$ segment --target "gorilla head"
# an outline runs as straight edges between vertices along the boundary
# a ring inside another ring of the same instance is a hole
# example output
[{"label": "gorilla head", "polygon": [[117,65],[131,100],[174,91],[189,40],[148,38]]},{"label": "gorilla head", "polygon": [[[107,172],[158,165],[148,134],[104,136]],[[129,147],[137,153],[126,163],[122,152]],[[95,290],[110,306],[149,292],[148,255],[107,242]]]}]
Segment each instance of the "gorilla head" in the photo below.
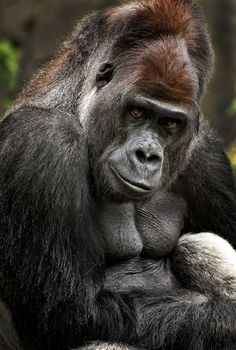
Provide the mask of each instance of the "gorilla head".
[{"label": "gorilla head", "polygon": [[106,12],[99,32],[100,42],[86,68],[85,81],[79,103],[78,116],[84,127],[88,142],[93,174],[97,184],[99,196],[111,197],[117,199],[137,199],[149,197],[157,190],[169,185],[186,165],[190,152],[191,144],[198,131],[199,105],[199,97],[202,91],[206,71],[209,69],[211,60],[210,49],[205,32],[199,24],[199,12],[188,2],[164,0],[135,3],[130,7],[127,14],[124,7]]},{"label": "gorilla head", "polygon": [[199,8],[193,5],[191,1],[167,0],[154,1],[146,0],[99,12],[86,18],[63,46],[58,57],[47,66],[26,88],[18,103],[33,102],[40,106],[51,106],[76,115],[83,126],[89,152],[91,185],[99,198],[120,200],[137,199],[149,197],[158,189],[168,186],[187,164],[195,136],[198,131],[199,101],[212,61],[212,52]]}]

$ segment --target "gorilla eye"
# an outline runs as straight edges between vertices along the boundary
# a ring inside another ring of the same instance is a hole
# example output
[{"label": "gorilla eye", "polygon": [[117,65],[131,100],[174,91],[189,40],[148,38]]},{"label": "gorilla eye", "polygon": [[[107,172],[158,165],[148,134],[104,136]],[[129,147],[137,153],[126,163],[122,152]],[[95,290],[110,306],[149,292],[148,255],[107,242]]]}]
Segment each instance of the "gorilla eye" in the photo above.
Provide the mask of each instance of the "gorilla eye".
[{"label": "gorilla eye", "polygon": [[114,68],[113,64],[109,63],[105,63],[101,65],[99,70],[96,76],[96,80],[98,87],[101,87],[105,85],[111,81],[113,75],[114,69]]},{"label": "gorilla eye", "polygon": [[181,120],[177,119],[167,118],[162,118],[161,120],[160,118],[159,124],[165,128],[165,129],[169,131],[173,131],[177,129],[177,127],[181,124]]},{"label": "gorilla eye", "polygon": [[131,107],[130,110],[131,115],[136,119],[145,118],[147,117],[147,112],[144,108],[138,107]]}]

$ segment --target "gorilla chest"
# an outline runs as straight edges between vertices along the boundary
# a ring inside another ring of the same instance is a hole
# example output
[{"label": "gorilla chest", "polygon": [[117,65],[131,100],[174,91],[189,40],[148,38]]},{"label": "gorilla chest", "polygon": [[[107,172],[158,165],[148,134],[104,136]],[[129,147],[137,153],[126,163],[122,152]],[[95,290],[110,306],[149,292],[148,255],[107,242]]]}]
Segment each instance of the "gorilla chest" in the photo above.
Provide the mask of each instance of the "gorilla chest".
[{"label": "gorilla chest", "polygon": [[135,220],[135,210],[133,206],[128,204],[120,205],[111,204],[103,206],[101,216],[101,224],[103,239],[105,250],[106,256],[109,261],[130,259],[141,254],[143,250],[145,244],[142,236],[138,231]]},{"label": "gorilla chest", "polygon": [[131,259],[138,256],[146,258],[150,258],[158,260],[169,255],[176,245],[183,225],[183,207],[179,204],[173,209],[173,199],[171,195],[171,207],[167,206],[166,197],[163,200],[162,196],[153,202],[143,205],[135,206],[132,204],[111,204],[103,205],[101,212],[100,219],[101,230],[105,247],[106,256],[109,261],[119,261]]}]

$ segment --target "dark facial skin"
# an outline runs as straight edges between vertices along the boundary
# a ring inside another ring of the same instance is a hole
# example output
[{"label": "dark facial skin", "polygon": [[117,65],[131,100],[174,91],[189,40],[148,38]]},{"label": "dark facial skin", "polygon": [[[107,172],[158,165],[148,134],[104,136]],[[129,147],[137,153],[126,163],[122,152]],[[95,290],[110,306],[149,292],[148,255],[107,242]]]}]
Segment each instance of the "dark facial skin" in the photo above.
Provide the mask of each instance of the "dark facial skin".
[{"label": "dark facial skin", "polygon": [[[92,180],[97,186],[97,197],[104,197],[104,201],[141,201],[152,197],[158,191],[168,187],[174,180],[186,163],[188,151],[191,141],[196,134],[199,115],[195,103],[185,105],[178,102],[168,102],[157,96],[152,96],[141,88],[129,82],[124,90],[126,80],[122,74],[122,67],[118,64],[107,63],[101,65],[96,74],[90,77],[94,79],[96,88],[90,86],[93,91],[91,101],[85,106],[89,109],[88,113],[91,117],[86,120],[85,132],[88,133],[88,145],[92,160],[91,166]],[[96,135],[99,142],[93,143],[93,138],[89,137],[92,134]],[[107,128],[108,123],[111,127]]]},{"label": "dark facial skin", "polygon": [[[91,73],[91,95],[86,103],[86,115],[91,116],[85,120],[85,133],[88,133],[88,146],[91,159],[91,173],[93,177],[92,181],[96,186],[96,196],[99,200],[103,197],[104,201],[126,202],[131,200],[137,201],[152,197],[156,192],[165,188],[176,178],[186,162],[188,149],[191,141],[198,131],[196,127],[199,116],[195,103],[185,105],[178,102],[167,102],[159,97],[149,94],[137,85],[127,82],[123,74],[124,67],[107,62],[99,67],[97,72]],[[79,118],[83,118],[83,111]],[[96,139],[89,136],[96,135]]]}]

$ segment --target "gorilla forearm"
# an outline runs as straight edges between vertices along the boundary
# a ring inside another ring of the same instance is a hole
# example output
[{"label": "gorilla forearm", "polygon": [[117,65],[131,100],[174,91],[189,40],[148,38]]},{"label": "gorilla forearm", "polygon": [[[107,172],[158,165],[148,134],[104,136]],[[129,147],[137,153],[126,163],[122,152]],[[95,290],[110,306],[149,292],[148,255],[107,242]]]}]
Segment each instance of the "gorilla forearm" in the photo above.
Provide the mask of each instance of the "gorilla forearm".
[{"label": "gorilla forearm", "polygon": [[[230,244],[218,236],[211,233],[201,233],[197,234],[188,234],[180,238],[176,249],[171,258],[171,269],[184,289],[167,290],[159,294],[155,301],[155,295],[149,299],[149,306],[144,304],[140,312],[143,318],[144,340],[144,345],[151,342],[151,332],[146,330],[147,319],[153,326],[156,330],[156,337],[153,342],[153,348],[163,345],[165,349],[171,347],[171,338],[174,344],[174,349],[180,349],[184,348],[193,349],[231,349],[236,340],[236,327],[234,321],[236,317],[236,253]],[[150,338],[144,339],[149,336]]]},{"label": "gorilla forearm", "polygon": [[235,322],[236,312],[236,307],[235,303],[228,299],[208,299],[204,294],[191,292],[183,289],[184,290],[164,290],[159,295],[147,296],[146,302],[142,299],[140,310],[140,343],[145,347],[149,345],[149,349],[181,349],[202,350],[207,349],[222,350],[231,349],[236,340],[235,332],[236,332]]},{"label": "gorilla forearm", "polygon": [[[140,262],[140,266],[134,275],[135,270],[127,263],[126,267],[108,271],[108,285],[114,292],[122,289],[126,290],[128,279],[128,270],[133,276],[133,293],[130,278],[130,295],[133,295],[136,301],[136,307],[139,323],[138,331],[140,338],[138,342],[145,348],[169,349],[174,344],[173,349],[187,348],[192,350],[207,349],[229,349],[236,341],[236,329],[234,320],[236,316],[236,252],[225,240],[211,233],[187,234],[181,237],[173,254],[168,258],[169,264],[164,264],[152,262],[153,266],[148,270],[144,263]],[[170,285],[164,283],[165,278],[169,275],[173,277],[169,279]],[[140,283],[138,291],[136,287],[139,279],[144,282]],[[111,285],[111,276],[109,276],[113,272],[113,289]]]},{"label": "gorilla forearm", "polygon": [[[167,316],[162,319],[158,317],[158,311],[153,313],[153,324],[160,324],[165,330],[165,336],[171,332],[175,332],[176,338],[175,346],[178,348],[186,347],[186,343],[189,349],[231,349],[236,340],[236,328],[234,320],[236,316],[236,252],[229,243],[217,235],[210,233],[200,233],[198,234],[188,234],[181,237],[176,248],[171,257],[171,270],[184,289],[176,294],[166,293],[166,300],[163,296],[159,297],[168,305],[165,311]],[[178,314],[178,323],[174,322],[170,315],[174,313]],[[165,341],[168,342],[168,335]]]},{"label": "gorilla forearm", "polygon": [[145,349],[180,349],[203,350],[207,349],[222,350],[231,349],[231,344],[235,344],[236,340],[235,332],[236,332],[235,320],[236,314],[236,305],[235,301],[227,297],[219,297],[213,298],[204,294],[185,289],[178,288],[166,289],[156,287],[153,291],[142,289],[129,291],[129,297],[134,297],[137,322],[138,337],[134,338],[127,337],[127,342],[136,345]]}]

